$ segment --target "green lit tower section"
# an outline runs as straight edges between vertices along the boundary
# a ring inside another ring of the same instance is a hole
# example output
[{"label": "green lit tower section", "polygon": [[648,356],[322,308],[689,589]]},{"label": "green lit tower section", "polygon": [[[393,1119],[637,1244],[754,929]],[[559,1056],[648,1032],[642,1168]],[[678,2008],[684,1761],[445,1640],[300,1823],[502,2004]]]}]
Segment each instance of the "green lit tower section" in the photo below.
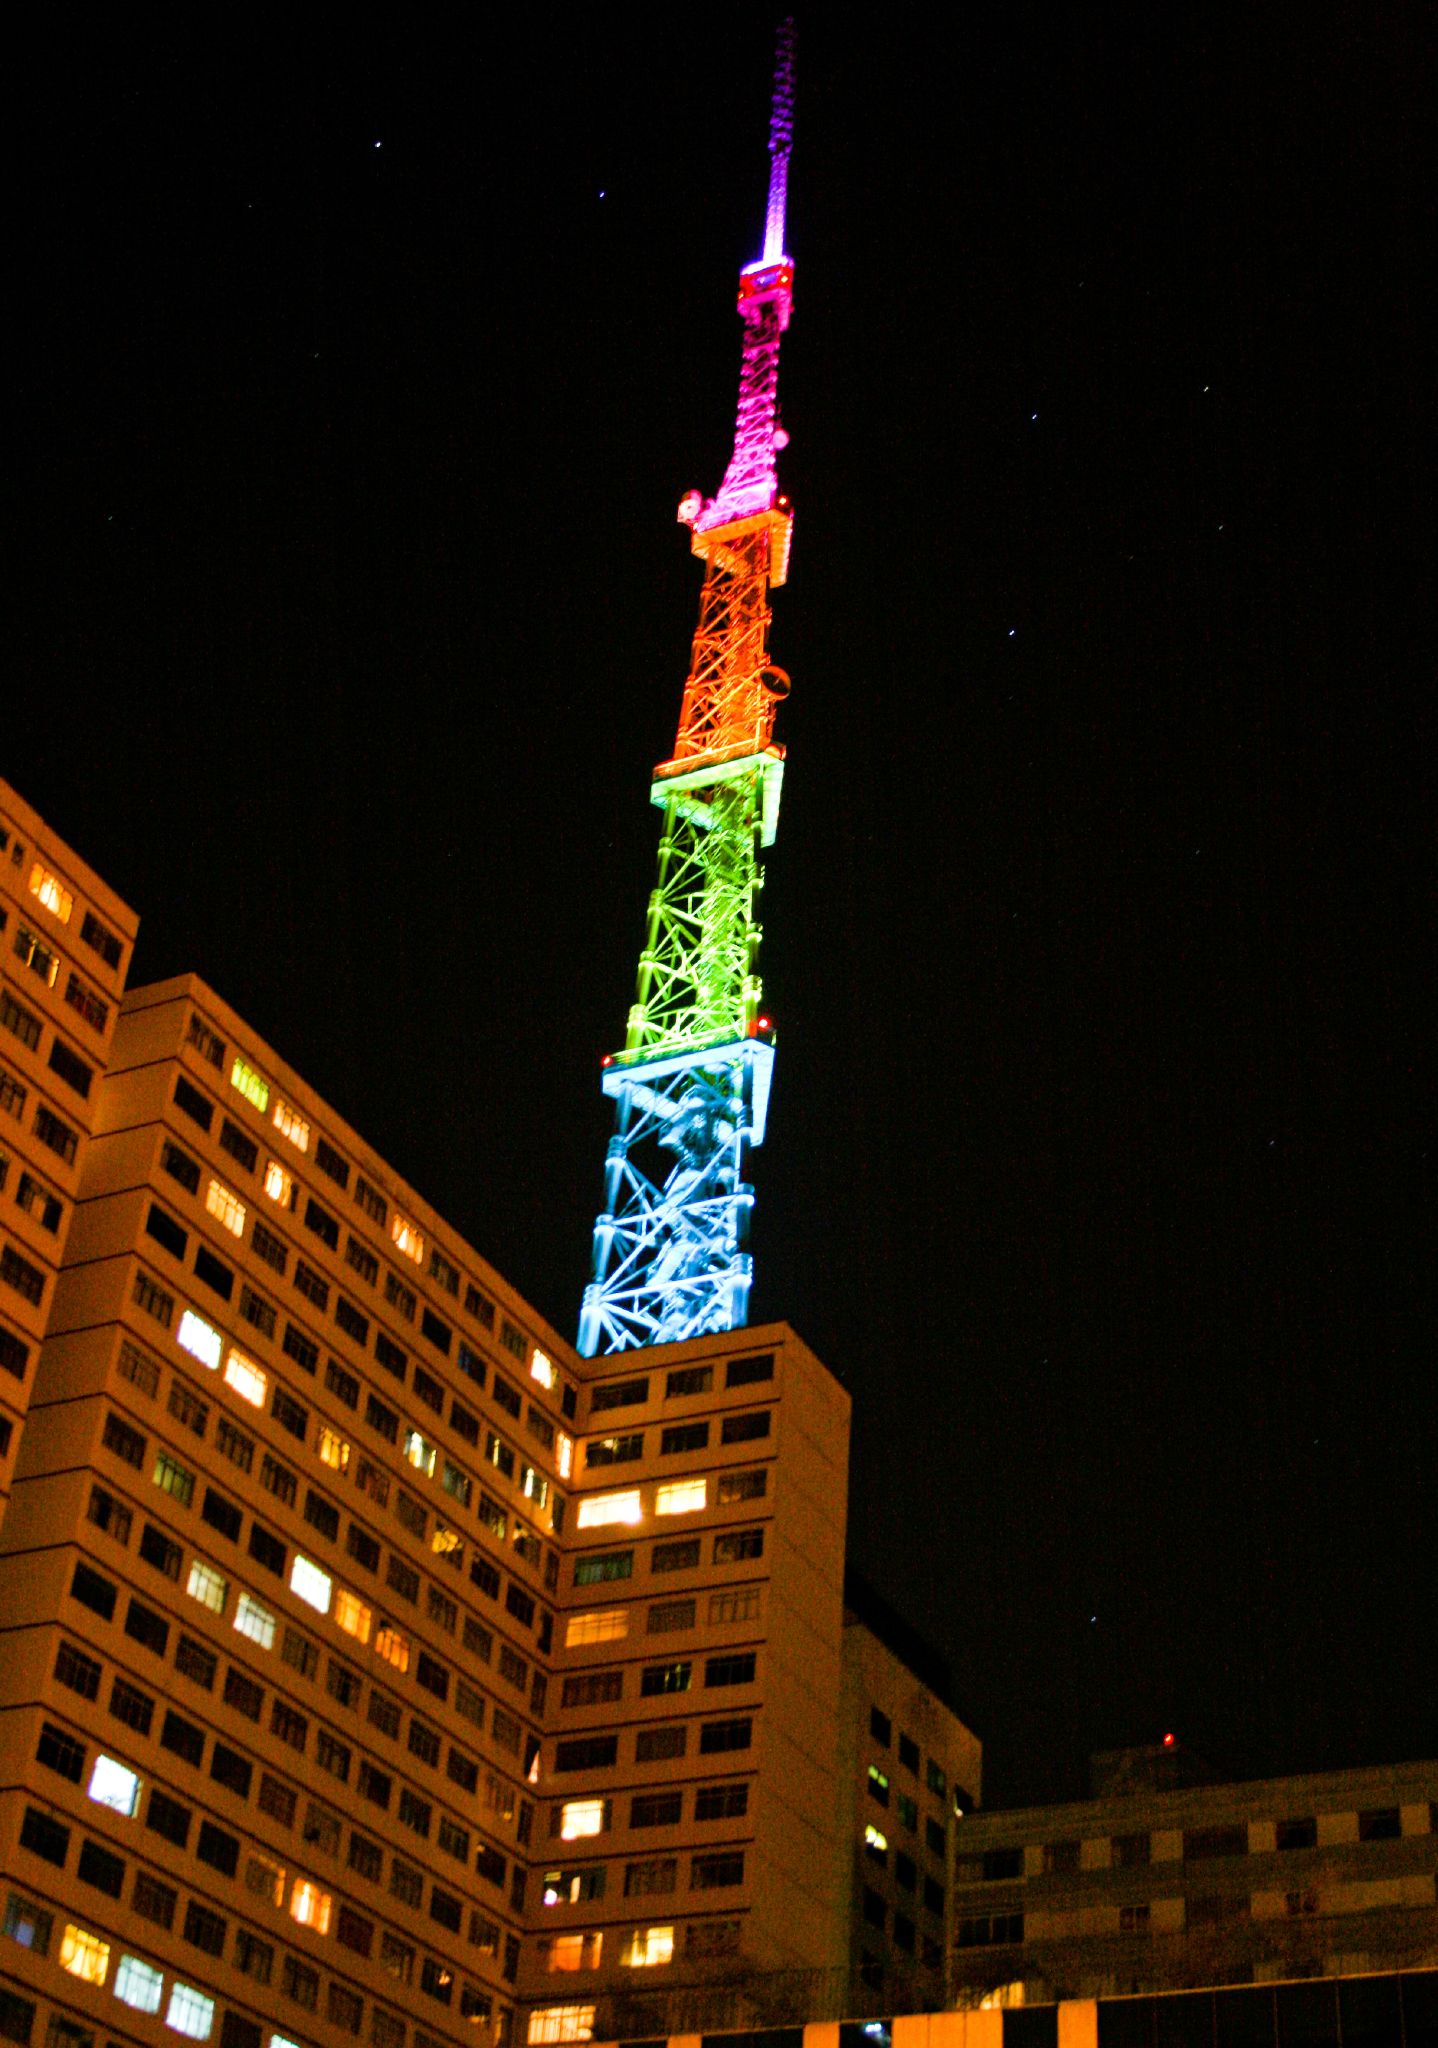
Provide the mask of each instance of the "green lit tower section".
[{"label": "green lit tower section", "polygon": [[594,1225],[592,1275],[583,1297],[577,1348],[588,1356],[743,1327],[753,1272],[747,1229],[754,1193],[746,1178],[747,1153],[763,1141],[774,1061],[774,1034],[761,1009],[759,966],[762,857],[777,829],[784,756],[772,730],[789,679],[768,659],[769,592],[786,580],[793,511],[777,489],[776,454],[785,442],[777,405],[780,342],[791,314],[793,267],[784,245],[787,175],[792,128],[793,32],[788,22],[780,31],[771,121],[769,198],[762,255],[740,273],[738,307],[744,334],[734,452],[715,498],[689,492],[678,509],[704,570],[699,619],[673,756],[654,769],[650,795],[663,816],[658,866],[624,1048],[604,1060],[603,1088],[615,1105],[601,1210]]}]

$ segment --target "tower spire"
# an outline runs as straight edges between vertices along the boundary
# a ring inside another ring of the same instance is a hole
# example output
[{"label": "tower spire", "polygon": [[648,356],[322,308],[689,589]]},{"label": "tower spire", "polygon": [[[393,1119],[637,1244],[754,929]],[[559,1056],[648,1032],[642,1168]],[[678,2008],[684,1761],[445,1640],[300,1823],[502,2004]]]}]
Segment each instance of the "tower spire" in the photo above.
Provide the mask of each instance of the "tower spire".
[{"label": "tower spire", "polygon": [[774,1058],[774,1030],[761,1012],[759,975],[761,855],[776,834],[785,750],[773,741],[775,713],[790,684],[768,658],[769,591],[786,579],[793,519],[777,484],[779,350],[792,310],[793,266],[783,246],[793,111],[794,27],[787,19],[779,30],[769,141],[770,176],[762,256],[740,273],[738,307],[744,330],[733,453],[715,498],[687,492],[678,513],[705,568],[699,618],[673,755],[653,770],[650,801],[664,812],[658,867],[624,1047],[604,1061],[603,1088],[616,1106],[601,1209],[594,1226],[592,1274],[581,1309],[578,1349],[586,1356],[744,1326],[753,1264],[747,1246],[753,1191],[744,1178],[747,1152],[763,1141]]}]

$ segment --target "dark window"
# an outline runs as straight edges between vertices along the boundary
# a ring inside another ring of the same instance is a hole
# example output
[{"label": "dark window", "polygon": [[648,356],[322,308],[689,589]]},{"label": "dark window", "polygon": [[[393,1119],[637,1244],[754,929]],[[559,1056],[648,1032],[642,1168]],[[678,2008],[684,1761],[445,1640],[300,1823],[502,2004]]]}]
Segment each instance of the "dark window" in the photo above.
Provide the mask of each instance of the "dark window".
[{"label": "dark window", "polygon": [[196,1847],[198,1859],[219,1870],[227,1877],[234,1877],[237,1866],[240,1844],[236,1837],[209,1821],[202,1821]]},{"label": "dark window", "polygon": [[308,1410],[292,1398],[283,1388],[276,1384],[272,1390],[271,1413],[284,1429],[301,1441],[305,1438],[309,1417]]},{"label": "dark window", "polygon": [[644,1439],[642,1432],[589,1440],[585,1448],[586,1467],[609,1466],[638,1460],[643,1457]]},{"label": "dark window", "polygon": [[1244,1823],[1202,1828],[1184,1830],[1184,1860],[1201,1860],[1219,1857],[1246,1855],[1248,1847],[1247,1828]]},{"label": "dark window", "polygon": [[462,1341],[459,1345],[457,1359],[459,1370],[467,1377],[482,1388],[487,1382],[487,1368],[485,1362]]},{"label": "dark window", "polygon": [[1402,1835],[1400,1810],[1395,1807],[1362,1811],[1358,1815],[1358,1836],[1360,1841],[1397,1839]]},{"label": "dark window", "polygon": [[651,1570],[657,1572],[697,1568],[700,1560],[700,1538],[693,1537],[654,1544],[651,1554]]},{"label": "dark window", "polygon": [[172,1580],[178,1580],[182,1556],[181,1546],[153,1524],[145,1522],[139,1546],[139,1554],[145,1562]]},{"label": "dark window", "polygon": [[192,1815],[190,1809],[157,1789],[152,1789],[146,1816],[146,1827],[182,1850],[187,1846]]},{"label": "dark window", "polygon": [[900,1763],[912,1773],[917,1774],[920,1761],[919,1747],[913,1739],[901,1731],[898,1746],[898,1755]]},{"label": "dark window", "polygon": [[752,1720],[747,1717],[702,1725],[700,1732],[699,1748],[700,1754],[712,1754],[750,1748],[752,1741]]},{"label": "dark window", "polygon": [[692,1676],[692,1665],[687,1660],[667,1664],[647,1667],[641,1673],[641,1696],[654,1696],[687,1692],[690,1687]]},{"label": "dark window", "polygon": [[229,1747],[217,1741],[212,1751],[210,1776],[243,1799],[248,1799],[252,1776],[252,1766],[244,1757]]},{"label": "dark window", "polygon": [[52,1043],[48,1064],[51,1069],[83,1098],[87,1098],[93,1081],[93,1069],[81,1059],[57,1036]]},{"label": "dark window", "polygon": [[398,1415],[371,1393],[367,1398],[365,1418],[368,1424],[392,1444],[397,1440],[399,1421]]},{"label": "dark window", "polygon": [[78,1137],[75,1131],[43,1105],[36,1110],[33,1126],[35,1136],[67,1163],[73,1163],[77,1153]]},{"label": "dark window", "polygon": [[633,1828],[676,1825],[682,1818],[683,1791],[675,1790],[637,1795],[631,1800],[629,1825]]},{"label": "dark window", "polygon": [[315,1163],[319,1170],[323,1172],[342,1189],[348,1188],[349,1167],[337,1150],[322,1137],[316,1137]]},{"label": "dark window", "polygon": [[237,1541],[241,1530],[243,1518],[239,1508],[216,1490],[207,1486],[202,1507],[202,1519],[231,1541]]},{"label": "dark window", "polygon": [[757,1659],[754,1652],[707,1658],[705,1666],[705,1687],[713,1687],[739,1685],[753,1683]]},{"label": "dark window", "polygon": [[251,1556],[266,1569],[278,1576],[283,1576],[287,1560],[287,1545],[259,1523],[251,1522],[248,1549]]},{"label": "dark window", "polygon": [[112,1683],[109,1711],[113,1716],[142,1736],[149,1736],[155,1704],[153,1698],[123,1678],[116,1676]]},{"label": "dark window", "polygon": [[195,1276],[227,1301],[232,1297],[234,1279],[233,1271],[205,1247],[200,1245],[196,1252],[194,1264]]},{"label": "dark window", "polygon": [[368,1342],[369,1328],[368,1318],[342,1295],[337,1295],[334,1310],[335,1321],[356,1343],[363,1346]]},{"label": "dark window", "polygon": [[362,1176],[357,1176],[354,1194],[354,1199],[374,1221],[383,1226],[387,1223],[388,1217],[387,1205],[383,1196]]},{"label": "dark window", "polygon": [[710,1391],[713,1383],[713,1366],[706,1365],[672,1371],[666,1377],[666,1398],[674,1398],[696,1395]]},{"label": "dark window", "polygon": [[331,1250],[338,1250],[339,1231],[337,1220],[312,1197],[307,1200],[304,1220],[306,1227],[323,1240]]},{"label": "dark window", "polygon": [[1023,1851],[1021,1847],[1002,1847],[984,1852],[982,1859],[982,1876],[985,1881],[1000,1881],[1023,1877]]},{"label": "dark window", "polygon": [[442,1700],[447,1698],[449,1683],[449,1673],[443,1665],[426,1653],[420,1652],[417,1659],[415,1675],[417,1683]]},{"label": "dark window", "polygon": [[770,1353],[732,1361],[726,1365],[725,1386],[729,1388],[771,1380],[774,1376],[774,1354]]},{"label": "dark window", "polygon": [[647,1376],[596,1386],[592,1392],[590,1407],[591,1413],[643,1403],[648,1399],[649,1383]]},{"label": "dark window", "polygon": [[661,1456],[706,1449],[709,1441],[709,1424],[705,1422],[668,1426],[661,1433],[660,1448]]},{"label": "dark window", "polygon": [[277,1322],[277,1313],[273,1305],[245,1284],[241,1289],[239,1312],[242,1318],[258,1329],[266,1338],[273,1338]]},{"label": "dark window", "polygon": [[384,1332],[377,1329],[375,1335],[374,1348],[377,1361],[396,1378],[403,1381],[407,1370],[407,1353]]},{"label": "dark window", "polygon": [[450,1407],[450,1425],[455,1431],[472,1444],[478,1444],[480,1427],[478,1416],[456,1400],[452,1400]]},{"label": "dark window", "polygon": [[895,1878],[900,1887],[910,1892],[915,1891],[917,1880],[917,1872],[914,1859],[900,1850],[895,1856]]},{"label": "dark window", "polygon": [[1315,1817],[1279,1820],[1276,1830],[1276,1848],[1281,1851],[1305,1849],[1316,1846],[1317,1834]]},{"label": "dark window", "polygon": [[362,1242],[351,1234],[346,1238],[345,1257],[346,1263],[370,1285],[377,1285],[379,1269],[377,1256]]},{"label": "dark window", "polygon": [[694,1817],[697,1822],[741,1817],[747,1813],[748,1786],[744,1781],[718,1785],[701,1787],[696,1792]]},{"label": "dark window", "polygon": [[167,1141],[162,1144],[160,1167],[176,1180],[192,1195],[197,1193],[200,1175],[199,1164],[173,1143]]},{"label": "dark window", "polygon": [[176,1650],[175,1661],[176,1669],[189,1680],[207,1690],[212,1689],[217,1668],[217,1657],[207,1646],[186,1634],[181,1634]]},{"label": "dark window", "polygon": [[756,1559],[763,1554],[764,1533],[762,1528],[732,1532],[716,1537],[714,1543],[714,1560],[715,1564],[730,1563]]},{"label": "dark window", "polygon": [[132,1889],[132,1909],[139,1917],[168,1929],[172,1926],[178,1899],[177,1891],[149,1873],[137,1870]]},{"label": "dark window", "polygon": [[148,1234],[159,1243],[177,1259],[183,1259],[187,1249],[188,1233],[157,1205],[152,1203],[149,1207],[145,1228]]},{"label": "dark window", "polygon": [[167,1710],[160,1735],[160,1745],[179,1755],[191,1765],[198,1767],[202,1761],[205,1738],[204,1730],[172,1710]]},{"label": "dark window", "polygon": [[691,1863],[691,1890],[737,1886],[744,1881],[744,1856],[742,1851],[727,1851],[719,1853],[692,1857]]},{"label": "dark window", "polygon": [[349,1555],[358,1563],[371,1572],[377,1571],[380,1559],[380,1543],[355,1523],[351,1523],[347,1531],[346,1548]]},{"label": "dark window", "polygon": [[223,1917],[203,1907],[193,1899],[187,1905],[182,1938],[211,1956],[222,1955],[228,1923]]},{"label": "dark window", "polygon": [[890,1746],[892,1730],[891,1719],[876,1707],[870,1707],[870,1732],[873,1739],[886,1749]]},{"label": "dark window", "polygon": [[126,1866],[122,1858],[87,1838],[82,1844],[77,1863],[77,1875],[82,1881],[95,1887],[116,1900],[121,1897]]},{"label": "dark window", "polygon": [[555,1770],[562,1773],[575,1770],[607,1767],[617,1761],[617,1736],[611,1734],[573,1738],[559,1742],[556,1747]]},{"label": "dark window", "polygon": [[338,1539],[340,1517],[338,1509],[312,1489],[307,1489],[303,1513],[305,1521],[331,1542]]},{"label": "dark window", "polygon": [[42,1725],[36,1753],[38,1761],[73,1783],[79,1783],[83,1775],[86,1758],[86,1746],[61,1727],[46,1720]]},{"label": "dark window", "polygon": [[253,1172],[257,1164],[258,1150],[256,1143],[238,1126],[227,1117],[223,1120],[218,1142],[221,1148],[231,1156],[248,1171]]},{"label": "dark window", "polygon": [[213,1114],[213,1106],[207,1097],[184,1077],[179,1075],[175,1082],[173,1099],[177,1108],[198,1124],[206,1133],[210,1130]]},{"label": "dark window", "polygon": [[113,1619],[117,1595],[117,1587],[88,1566],[78,1561],[74,1567],[71,1586],[71,1596],[107,1620]]},{"label": "dark window", "polygon": [[62,1867],[67,1858],[70,1836],[70,1830],[36,1808],[27,1806],[20,1833],[21,1844],[43,1859]]},{"label": "dark window", "polygon": [[767,1409],[744,1414],[724,1416],[721,1425],[721,1443],[729,1444],[767,1437],[770,1432],[771,1411]]},{"label": "dark window", "polygon": [[226,1703],[252,1721],[258,1720],[263,1704],[264,1688],[233,1664],[227,1671],[223,1694]]},{"label": "dark window", "polygon": [[421,1329],[423,1336],[443,1354],[448,1355],[451,1345],[453,1333],[449,1326],[425,1306],[421,1315]]},{"label": "dark window", "polygon": [[321,1311],[327,1308],[329,1296],[329,1285],[322,1277],[302,1260],[297,1259],[294,1278],[295,1287]]},{"label": "dark window", "polygon": [[1150,1837],[1147,1831],[1117,1835],[1112,1838],[1112,1856],[1115,1867],[1143,1867],[1149,1865],[1151,1848]]},{"label": "dark window", "polygon": [[[333,1393],[351,1410],[357,1410],[360,1390],[360,1383],[357,1377],[347,1371],[333,1358],[328,1358],[326,1368],[325,1382],[327,1390]],[[288,1330],[286,1345],[288,1349]]]}]

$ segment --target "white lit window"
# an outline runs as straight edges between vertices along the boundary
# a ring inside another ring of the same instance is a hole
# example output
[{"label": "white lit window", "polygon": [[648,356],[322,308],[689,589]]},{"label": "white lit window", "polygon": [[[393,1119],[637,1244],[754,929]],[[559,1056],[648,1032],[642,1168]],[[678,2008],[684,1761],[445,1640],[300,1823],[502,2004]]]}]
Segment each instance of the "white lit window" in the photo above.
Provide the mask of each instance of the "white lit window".
[{"label": "white lit window", "polygon": [[333,1583],[331,1577],[303,1555],[297,1554],[291,1563],[290,1588],[299,1597],[322,1614],[327,1614],[330,1609]]},{"label": "white lit window", "polygon": [[111,1946],[98,1935],[71,1924],[66,1924],[58,1957],[61,1967],[88,1984],[104,1985],[107,1975]]},{"label": "white lit window", "polygon": [[267,1110],[269,1099],[269,1086],[241,1057],[236,1057],[233,1063],[230,1077],[231,1085],[262,1114]]},{"label": "white lit window", "polygon": [[342,1587],[335,1590],[333,1617],[340,1628],[363,1643],[369,1642],[372,1626],[372,1610],[352,1591]]},{"label": "white lit window", "polygon": [[196,1557],[191,1564],[186,1587],[187,1594],[218,1615],[223,1613],[228,1595],[228,1581],[218,1569]]},{"label": "white lit window", "polygon": [[196,2040],[207,2040],[212,2032],[215,2002],[196,1988],[176,1981],[172,1985],[165,2023],[174,2030]]},{"label": "white lit window", "polygon": [[269,2048],[299,2048],[299,2044],[277,2032],[272,2032],[269,2038]]},{"label": "white lit window", "polygon": [[392,1240],[400,1251],[416,1263],[422,1263],[424,1255],[424,1239],[417,1227],[396,1211],[392,1214],[390,1228]]},{"label": "white lit window", "polygon": [[265,1649],[273,1648],[277,1624],[275,1615],[247,1593],[240,1593],[234,1623],[235,1630]]},{"label": "white lit window", "polygon": [[243,1236],[246,1213],[245,1206],[237,1196],[216,1179],[210,1179],[206,1197],[206,1209],[229,1231],[238,1238]]},{"label": "white lit window", "polygon": [[267,1164],[264,1179],[264,1191],[269,1198],[284,1207],[293,1207],[294,1184],[292,1177],[277,1161],[270,1159]]},{"label": "white lit window", "polygon": [[591,1496],[580,1501],[578,1508],[578,1526],[582,1528],[603,1526],[616,1523],[637,1524],[642,1518],[641,1494],[637,1488],[623,1492]]},{"label": "white lit window", "polygon": [[308,1152],[310,1138],[310,1125],[282,1100],[276,1098],[272,1120],[277,1129],[302,1152]]},{"label": "white lit window", "polygon": [[114,1985],[114,1994],[121,2002],[142,2013],[156,2013],[160,2007],[163,1978],[163,1971],[127,1953],[121,1957]]},{"label": "white lit window", "polygon": [[382,1622],[376,1632],[374,1639],[374,1647],[377,1654],[401,1672],[407,1671],[410,1659],[410,1646],[407,1638],[390,1623]]},{"label": "white lit window", "polygon": [[875,1851],[881,1855],[886,1853],[888,1848],[887,1837],[875,1825],[867,1824],[864,1835],[866,1847]]},{"label": "white lit window", "polygon": [[563,1432],[559,1432],[557,1438],[557,1463],[559,1476],[567,1480],[572,1474],[574,1442],[572,1438]]},{"label": "white lit window", "polygon": [[32,867],[29,882],[29,891],[63,923],[69,923],[73,907],[73,895],[63,888],[57,877],[38,863]]},{"label": "white lit window", "polygon": [[656,1492],[655,1511],[657,1515],[672,1515],[703,1510],[707,1503],[707,1479],[687,1479],[659,1485]]},{"label": "white lit window", "polygon": [[560,1832],[561,1838],[567,1841],[597,1836],[605,1830],[605,1801],[597,1799],[566,1802],[562,1809]]},{"label": "white lit window", "polygon": [[564,1934],[553,1937],[548,1946],[547,1967],[550,1972],[574,1972],[599,1968],[601,1959],[603,1938],[602,1932]]},{"label": "white lit window", "polygon": [[628,1634],[628,1610],[622,1607],[605,1610],[591,1610],[572,1614],[567,1618],[565,1642],[568,1647],[621,1639]]},{"label": "white lit window", "polygon": [[531,2008],[528,2017],[527,2040],[530,2048],[556,2048],[556,2044],[587,2042],[593,2038],[596,2008],[593,2003]]},{"label": "white lit window", "polygon": [[132,1816],[137,1809],[142,1782],[137,1774],[109,1756],[102,1754],[96,1758],[87,1792],[90,1799],[125,1816]]},{"label": "white lit window", "polygon": [[256,1407],[263,1407],[267,1389],[267,1375],[258,1365],[233,1349],[227,1360],[224,1373],[225,1382],[246,1402]]},{"label": "white lit window", "polygon": [[521,1467],[520,1483],[522,1494],[542,1509],[548,1501],[549,1491],[548,1481],[532,1465],[526,1464]]},{"label": "white lit window", "polygon": [[347,1472],[351,1454],[351,1445],[331,1428],[322,1425],[318,1432],[317,1451],[321,1461],[340,1473]]},{"label": "white lit window", "polygon": [[427,1441],[419,1431],[412,1429],[406,1430],[402,1443],[403,1456],[412,1466],[430,1476],[434,1473],[436,1458],[436,1447]]},{"label": "white lit window", "polygon": [[672,1926],[634,1929],[625,1943],[620,1956],[621,1964],[630,1967],[641,1968],[668,1964],[672,1961],[674,1945],[674,1930]]},{"label": "white lit window", "polygon": [[332,1908],[331,1895],[323,1891],[312,1880],[296,1880],[292,1891],[289,1910],[291,1915],[299,1924],[313,1928],[320,1935],[328,1932]]},{"label": "white lit window", "polygon": [[189,1308],[182,1315],[176,1335],[177,1342],[210,1370],[218,1369],[221,1359],[223,1343],[220,1333]]},{"label": "white lit window", "polygon": [[552,1391],[556,1383],[556,1372],[552,1361],[542,1352],[536,1349],[531,1358],[531,1375],[545,1388]]}]

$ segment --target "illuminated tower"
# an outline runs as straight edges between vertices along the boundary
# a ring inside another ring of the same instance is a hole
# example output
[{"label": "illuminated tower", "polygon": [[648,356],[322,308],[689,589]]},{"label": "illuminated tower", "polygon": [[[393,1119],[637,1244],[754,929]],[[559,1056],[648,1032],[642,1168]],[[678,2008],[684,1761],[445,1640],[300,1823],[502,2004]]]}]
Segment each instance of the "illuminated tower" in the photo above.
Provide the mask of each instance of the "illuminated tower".
[{"label": "illuminated tower", "polygon": [[761,853],[776,833],[785,753],[772,739],[775,711],[789,680],[768,658],[769,590],[785,581],[792,525],[789,501],[778,494],[775,456],[786,440],[776,408],[780,342],[791,315],[793,266],[785,250],[785,203],[792,128],[793,26],[786,21],[779,34],[769,145],[771,169],[762,255],[740,273],[738,306],[744,337],[733,455],[714,499],[690,491],[678,508],[705,569],[699,617],[673,757],[654,768],[650,800],[664,812],[658,867],[624,1049],[605,1059],[603,1086],[616,1108],[577,1346],[586,1356],[744,1326],[753,1266],[746,1242],[753,1193],[745,1179],[746,1153],[763,1140],[774,1056],[773,1032],[759,1007]]}]

